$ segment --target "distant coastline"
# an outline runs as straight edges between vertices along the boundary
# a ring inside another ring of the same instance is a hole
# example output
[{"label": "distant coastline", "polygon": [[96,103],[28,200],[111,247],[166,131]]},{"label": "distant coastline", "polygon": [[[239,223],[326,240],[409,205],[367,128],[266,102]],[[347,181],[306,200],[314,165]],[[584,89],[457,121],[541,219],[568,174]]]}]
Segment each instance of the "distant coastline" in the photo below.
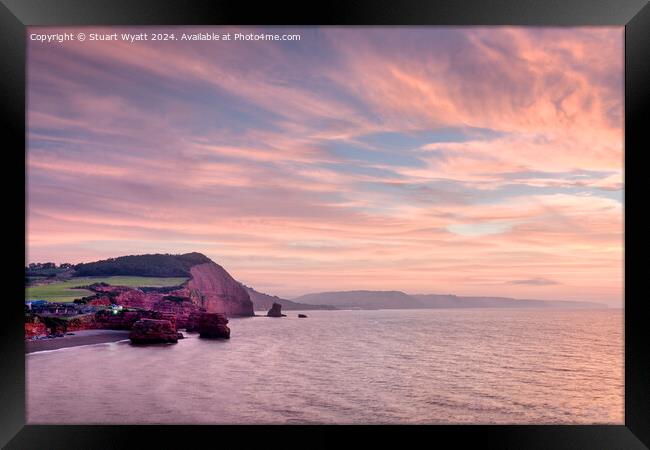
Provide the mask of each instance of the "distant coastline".
[{"label": "distant coastline", "polygon": [[540,308],[571,309],[606,309],[610,307],[606,304],[597,302],[521,299],[502,297],[476,296],[458,296],[450,294],[420,294],[410,295],[400,291],[384,291],[357,290],[353,291],[339,291],[308,294],[292,299],[292,301],[307,304],[314,304],[329,305],[339,309],[444,309],[479,308]]}]

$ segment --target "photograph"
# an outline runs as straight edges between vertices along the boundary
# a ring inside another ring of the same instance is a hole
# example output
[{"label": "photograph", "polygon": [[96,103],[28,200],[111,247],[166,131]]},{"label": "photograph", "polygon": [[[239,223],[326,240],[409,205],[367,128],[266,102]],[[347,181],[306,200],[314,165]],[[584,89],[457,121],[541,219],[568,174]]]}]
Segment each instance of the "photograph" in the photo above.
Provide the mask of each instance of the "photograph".
[{"label": "photograph", "polygon": [[25,219],[24,316],[26,425],[363,425],[622,425],[626,424],[624,203],[625,131],[625,26],[338,26],[30,25],[25,27]]}]

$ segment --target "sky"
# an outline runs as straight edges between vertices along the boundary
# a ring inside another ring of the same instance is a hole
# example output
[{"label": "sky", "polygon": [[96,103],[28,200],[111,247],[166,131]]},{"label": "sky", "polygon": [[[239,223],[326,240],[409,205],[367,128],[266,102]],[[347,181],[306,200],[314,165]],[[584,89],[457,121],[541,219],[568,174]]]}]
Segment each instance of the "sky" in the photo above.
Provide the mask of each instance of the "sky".
[{"label": "sky", "polygon": [[[597,301],[620,307],[623,303],[623,27],[544,28],[506,27],[276,27],[272,28],[176,27],[52,28],[30,27],[28,33],[174,32],[177,41],[108,41],[28,42],[27,262],[79,263],[129,254],[202,252],[224,267],[238,280],[263,292],[290,298],[310,292],[361,289],[545,299]],[[300,33],[300,41],[180,41],[181,33]]]}]

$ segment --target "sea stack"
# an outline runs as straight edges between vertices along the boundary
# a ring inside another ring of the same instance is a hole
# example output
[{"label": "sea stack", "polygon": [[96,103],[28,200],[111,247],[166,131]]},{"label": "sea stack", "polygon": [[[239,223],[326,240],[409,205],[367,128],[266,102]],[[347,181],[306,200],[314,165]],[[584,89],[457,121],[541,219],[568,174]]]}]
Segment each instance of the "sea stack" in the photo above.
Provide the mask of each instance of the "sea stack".
[{"label": "sea stack", "polygon": [[202,313],[199,318],[198,327],[199,334],[201,338],[215,338],[230,339],[230,328],[227,326],[228,320],[224,314],[218,313]]},{"label": "sea stack", "polygon": [[286,315],[281,313],[281,304],[277,303],[273,303],[271,309],[267,312],[267,316],[270,317],[286,317]]},{"label": "sea stack", "polygon": [[141,319],[134,323],[133,327],[129,336],[132,344],[145,344],[168,343],[177,343],[178,339],[183,337],[181,333],[178,333],[170,320],[145,319]]}]

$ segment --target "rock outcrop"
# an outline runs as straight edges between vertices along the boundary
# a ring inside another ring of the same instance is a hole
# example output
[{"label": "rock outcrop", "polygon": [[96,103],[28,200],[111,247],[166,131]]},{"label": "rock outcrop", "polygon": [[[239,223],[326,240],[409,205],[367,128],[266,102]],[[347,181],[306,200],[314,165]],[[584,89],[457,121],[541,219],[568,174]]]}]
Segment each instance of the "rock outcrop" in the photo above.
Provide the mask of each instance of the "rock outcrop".
[{"label": "rock outcrop", "polygon": [[190,315],[204,311],[199,305],[195,303],[188,297],[183,296],[174,291],[175,295],[156,292],[143,292],[142,290],[128,287],[118,286],[94,286],[90,288],[96,293],[96,298],[91,301],[100,301],[108,299],[114,304],[120,305],[126,308],[135,308],[163,313],[173,315],[175,319],[177,327],[181,328],[185,328],[189,322]]},{"label": "rock outcrop", "polygon": [[183,337],[181,333],[178,333],[172,324],[169,320],[141,319],[134,323],[129,337],[132,344],[140,345],[143,344],[170,343],[176,343],[178,339]]},{"label": "rock outcrop", "polygon": [[109,298],[107,297],[99,296],[101,297],[94,297],[86,303],[87,305],[94,306],[110,306],[111,302]]},{"label": "rock outcrop", "polygon": [[307,315],[303,314],[298,314],[298,318],[307,318]]},{"label": "rock outcrop", "polygon": [[26,315],[24,327],[25,331],[25,339],[31,339],[35,337],[44,336],[50,333],[45,324],[40,320],[38,316],[30,315]]},{"label": "rock outcrop", "polygon": [[95,323],[95,314],[83,314],[81,315],[75,316],[66,321],[64,329],[57,331],[63,332],[67,332],[84,330],[96,328]]},{"label": "rock outcrop", "polygon": [[219,338],[230,339],[230,328],[227,326],[228,320],[225,315],[218,313],[202,313],[199,318],[198,325],[198,331],[201,338]]},{"label": "rock outcrop", "polygon": [[286,317],[286,315],[281,313],[281,310],[282,306],[278,303],[273,303],[271,309],[267,312],[267,316],[270,317]]}]

